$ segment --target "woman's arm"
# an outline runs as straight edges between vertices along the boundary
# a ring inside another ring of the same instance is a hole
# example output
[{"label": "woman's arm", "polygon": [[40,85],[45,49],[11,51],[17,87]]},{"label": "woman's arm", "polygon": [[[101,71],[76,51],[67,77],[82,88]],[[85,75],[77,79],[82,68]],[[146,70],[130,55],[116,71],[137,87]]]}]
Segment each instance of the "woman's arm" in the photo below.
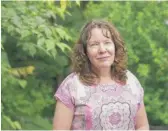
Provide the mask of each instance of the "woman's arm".
[{"label": "woman's arm", "polygon": [[73,118],[73,111],[62,103],[61,101],[57,100],[57,102],[54,116],[53,123],[53,130],[70,130]]},{"label": "woman's arm", "polygon": [[137,113],[136,118],[136,127],[135,125],[136,130],[149,130],[149,125],[147,117],[144,103],[142,101],[142,103]]}]

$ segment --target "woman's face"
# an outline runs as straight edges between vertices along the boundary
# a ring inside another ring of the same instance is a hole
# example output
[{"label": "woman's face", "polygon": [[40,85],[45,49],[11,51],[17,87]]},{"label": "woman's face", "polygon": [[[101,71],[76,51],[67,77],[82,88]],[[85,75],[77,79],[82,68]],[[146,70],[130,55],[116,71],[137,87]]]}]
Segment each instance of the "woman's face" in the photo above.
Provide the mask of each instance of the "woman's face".
[{"label": "woman's face", "polygon": [[[113,64],[115,56],[115,46],[111,38],[110,32],[105,29],[95,28],[93,28],[91,32],[91,37],[87,42],[87,55],[91,63],[91,65],[93,68],[100,69],[111,68],[112,63]],[[107,32],[107,37],[103,35]]]}]

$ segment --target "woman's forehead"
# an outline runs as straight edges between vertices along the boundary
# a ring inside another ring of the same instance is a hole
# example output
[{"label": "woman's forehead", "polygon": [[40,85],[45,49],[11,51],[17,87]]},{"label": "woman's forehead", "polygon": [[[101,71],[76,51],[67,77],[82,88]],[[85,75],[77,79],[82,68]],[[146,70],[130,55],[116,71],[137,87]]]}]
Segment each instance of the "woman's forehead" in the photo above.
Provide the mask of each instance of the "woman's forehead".
[{"label": "woman's forehead", "polygon": [[88,37],[89,35],[88,39],[89,41],[92,37],[96,36],[97,38],[98,35],[102,35],[107,38],[109,39],[110,38],[111,40],[111,34],[109,30],[110,29],[102,28],[94,28],[89,31],[91,32],[88,32]]}]

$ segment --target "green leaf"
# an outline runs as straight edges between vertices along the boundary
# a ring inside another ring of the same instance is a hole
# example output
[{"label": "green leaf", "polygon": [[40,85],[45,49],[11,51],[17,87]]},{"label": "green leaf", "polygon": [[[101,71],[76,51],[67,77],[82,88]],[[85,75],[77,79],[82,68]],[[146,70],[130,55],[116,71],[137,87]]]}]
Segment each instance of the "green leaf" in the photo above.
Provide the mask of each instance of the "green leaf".
[{"label": "green leaf", "polygon": [[29,50],[29,54],[32,56],[34,56],[36,53],[36,48],[34,46],[30,46]]},{"label": "green leaf", "polygon": [[59,16],[64,20],[65,20],[65,18],[64,11],[60,8],[58,8],[56,9]]},{"label": "green leaf", "polygon": [[80,0],[75,0],[77,5],[80,7]]},{"label": "green leaf", "polygon": [[62,51],[63,52],[65,53],[66,49],[70,51],[71,51],[71,48],[67,45],[65,43],[59,42],[55,44],[57,45],[55,46],[58,46]]},{"label": "green leaf", "polygon": [[48,40],[45,40],[45,42],[47,50],[48,51],[54,48],[55,48],[54,40],[50,39],[46,39]]},{"label": "green leaf", "polygon": [[57,51],[54,47],[50,52],[54,59],[55,59],[57,54]]},{"label": "green leaf", "polygon": [[2,116],[4,119],[8,124],[8,125],[14,129],[15,129],[15,126],[13,125],[13,121],[10,119],[11,118],[5,115]]},{"label": "green leaf", "polygon": [[59,36],[63,39],[68,39],[67,35],[68,37],[68,34],[61,28],[57,28],[55,29]]},{"label": "green leaf", "polygon": [[35,44],[31,43],[21,43],[23,47],[23,50],[29,53],[30,56],[34,56],[36,53],[36,51]]},{"label": "green leaf", "polygon": [[22,39],[30,35],[31,34],[29,30],[25,30],[25,29],[21,31],[21,39]]},{"label": "green leaf", "polygon": [[45,39],[42,37],[40,37],[37,42],[38,47],[39,46],[41,46],[45,43]]},{"label": "green leaf", "polygon": [[7,30],[9,33],[13,32],[15,29],[13,25],[8,25]]},{"label": "green leaf", "polygon": [[4,51],[2,51],[1,54],[1,59],[3,63],[4,64],[9,66],[10,68],[10,66],[7,53]]},{"label": "green leaf", "polygon": [[17,26],[17,27],[21,27],[21,20],[19,16],[17,15],[16,15],[12,17],[12,20],[13,24]]},{"label": "green leaf", "polygon": [[147,64],[139,64],[138,67],[137,71],[141,76],[146,77],[148,76],[149,72],[149,65]]},{"label": "green leaf", "polygon": [[45,23],[45,19],[41,18],[43,17],[37,16],[36,17],[36,24],[39,25]]},{"label": "green leaf", "polygon": [[45,27],[44,30],[47,37],[50,38],[52,34],[51,30],[49,28]]},{"label": "green leaf", "polygon": [[17,121],[16,121],[13,123],[15,127],[15,129],[20,129],[18,130],[22,129],[20,123]]},{"label": "green leaf", "polygon": [[66,11],[65,10],[67,6],[67,1],[61,0],[60,1],[60,3],[62,11]]},{"label": "green leaf", "polygon": [[18,81],[20,86],[24,89],[27,85],[27,81],[25,80],[20,80]]}]

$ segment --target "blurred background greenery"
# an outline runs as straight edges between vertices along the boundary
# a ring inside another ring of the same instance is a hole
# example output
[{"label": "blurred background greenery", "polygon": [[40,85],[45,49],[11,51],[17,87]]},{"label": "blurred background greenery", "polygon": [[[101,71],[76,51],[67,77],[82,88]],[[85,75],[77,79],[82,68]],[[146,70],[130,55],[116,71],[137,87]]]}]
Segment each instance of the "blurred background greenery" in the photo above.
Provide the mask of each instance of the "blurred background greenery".
[{"label": "blurred background greenery", "polygon": [[97,1],[65,1],[41,1],[37,2],[33,1],[21,1],[1,2],[1,9],[2,13],[1,18],[1,71],[2,80],[1,91],[2,92],[1,96],[1,125],[2,129],[25,129],[23,130],[40,129],[47,130],[52,129],[52,121],[56,102],[53,96],[59,84],[71,71],[70,64],[71,64],[70,55],[72,48],[79,35],[81,26],[87,21],[93,18],[104,19],[112,22],[118,29],[125,41],[128,52],[128,67],[137,77],[141,83],[145,91],[145,95],[144,99],[148,116],[149,122],[151,126],[161,126],[168,125],[168,50],[168,2],[164,1],[153,1],[147,2],[143,1],[139,2],[131,2],[127,1],[123,2]]}]

